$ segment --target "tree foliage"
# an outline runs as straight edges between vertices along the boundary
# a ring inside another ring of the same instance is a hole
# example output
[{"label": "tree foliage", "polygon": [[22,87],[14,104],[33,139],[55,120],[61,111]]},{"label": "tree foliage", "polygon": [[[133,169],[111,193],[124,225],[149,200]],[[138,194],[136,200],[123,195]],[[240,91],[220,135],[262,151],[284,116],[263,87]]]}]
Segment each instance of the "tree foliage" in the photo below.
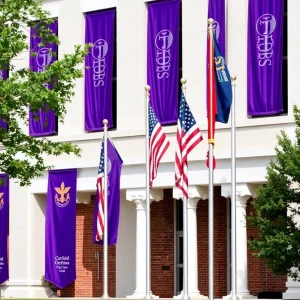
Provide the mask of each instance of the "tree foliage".
[{"label": "tree foliage", "polygon": [[[29,123],[29,107],[34,112],[46,107],[54,111],[61,123],[66,112],[66,103],[71,101],[74,94],[73,88],[77,79],[83,77],[83,60],[89,46],[75,46],[74,53],[65,55],[47,67],[45,72],[36,73],[30,70],[29,66],[25,68],[15,68],[15,62],[20,59],[27,59],[28,55],[23,55],[30,52],[28,41],[29,28],[33,27],[42,40],[40,46],[50,43],[59,44],[59,40],[48,27],[53,20],[49,17],[49,13],[43,9],[41,1],[31,0],[0,0],[0,70],[9,69],[9,79],[0,81],[0,117],[8,123],[9,131],[0,128],[0,169],[0,173],[7,173],[11,178],[18,179],[21,185],[29,185],[32,178],[41,176],[50,167],[45,164],[44,159],[45,155],[73,154],[79,156],[81,151],[77,146],[70,143],[53,142],[48,138],[36,138],[29,136],[28,132],[24,132],[20,129]],[[44,84],[53,84],[53,89],[44,88]],[[23,65],[28,65],[28,61]],[[37,55],[31,51],[33,55]]]},{"label": "tree foliage", "polygon": [[267,183],[258,189],[258,197],[253,202],[254,214],[248,218],[250,225],[259,227],[259,238],[250,242],[252,249],[256,250],[256,256],[265,261],[274,274],[287,274],[295,280],[300,280],[299,272],[300,268],[300,232],[299,228],[300,224],[300,111],[295,105],[294,109],[295,127],[295,139],[291,139],[283,130],[278,137],[278,144],[275,149],[276,153],[276,157],[267,168]]}]

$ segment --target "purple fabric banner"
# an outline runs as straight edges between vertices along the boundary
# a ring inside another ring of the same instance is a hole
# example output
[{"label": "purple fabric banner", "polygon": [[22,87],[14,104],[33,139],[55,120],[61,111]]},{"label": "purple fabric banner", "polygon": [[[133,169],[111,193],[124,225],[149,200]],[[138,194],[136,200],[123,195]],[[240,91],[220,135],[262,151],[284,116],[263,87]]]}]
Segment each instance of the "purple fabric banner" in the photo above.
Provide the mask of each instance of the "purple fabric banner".
[{"label": "purple fabric banner", "polygon": [[147,81],[151,88],[151,92],[150,103],[159,121],[162,125],[167,124],[176,124],[178,117],[178,111],[179,95],[178,91],[179,75],[179,41],[180,19],[180,0],[164,0],[166,1],[152,2],[148,3],[148,25],[147,48]]},{"label": "purple fabric banner", "polygon": [[214,34],[216,38],[221,51],[223,55],[224,58],[225,56],[226,45],[225,42],[226,31],[225,22],[225,11],[226,13],[225,4],[225,0],[209,0],[208,9],[208,18],[213,18],[214,20],[213,28]]},{"label": "purple fabric banner", "polygon": [[[119,154],[114,146],[108,138],[107,143],[107,151],[108,185],[108,244],[113,245],[117,244],[118,232],[119,219],[120,205],[120,181],[122,166],[123,162]],[[98,205],[99,199],[97,190],[97,195],[95,201],[94,219],[93,242],[99,244],[103,244],[103,241],[97,241],[96,238],[97,223]],[[101,163],[104,164],[104,155],[103,142],[101,143],[100,160],[100,164],[99,169],[101,169]]]},{"label": "purple fabric banner", "polygon": [[49,171],[46,212],[45,259],[45,279],[49,281],[61,289],[73,282],[76,278],[76,193],[77,169],[71,169],[69,170],[57,170]]},{"label": "purple fabric banner", "polygon": [[[37,45],[42,41],[38,36],[37,38],[34,28],[31,28],[30,33],[30,46],[31,52],[36,52],[36,56],[30,56],[30,62],[29,62],[31,70],[35,72],[44,72],[47,66],[51,64],[57,60],[58,52],[58,46],[55,44],[47,44],[46,46],[40,47]],[[53,111],[51,110],[44,111],[41,109],[36,113],[29,112],[29,132],[30,136],[47,136],[53,134],[57,132],[57,126],[56,117]],[[54,19],[53,24],[49,25],[49,29],[55,34],[58,35],[58,21]],[[45,87],[51,88],[51,86],[45,84]]]},{"label": "purple fabric banner", "polygon": [[108,119],[108,128],[114,127],[112,100],[112,84],[113,74],[114,52],[114,39],[116,10],[112,10],[108,10],[89,13],[86,16],[86,23],[85,42],[94,44],[89,53],[85,59],[85,65],[90,68],[85,69],[85,131],[95,131],[103,130],[103,119]]},{"label": "purple fabric banner", "polygon": [[9,279],[8,256],[8,245],[7,240],[8,242],[9,228],[9,180],[7,174],[0,175],[0,179],[4,181],[0,186],[0,285],[4,282]]},{"label": "purple fabric banner", "polygon": [[283,0],[249,0],[248,19],[248,44],[247,75],[248,79],[247,83],[248,115],[254,116],[265,115],[272,115],[277,114],[283,111],[282,86],[282,61],[284,2]]},{"label": "purple fabric banner", "polygon": [[[0,79],[5,80],[7,80],[8,76],[8,70],[0,70]],[[7,122],[4,122],[0,117],[0,127],[4,129],[6,131],[8,130],[8,126]]]}]

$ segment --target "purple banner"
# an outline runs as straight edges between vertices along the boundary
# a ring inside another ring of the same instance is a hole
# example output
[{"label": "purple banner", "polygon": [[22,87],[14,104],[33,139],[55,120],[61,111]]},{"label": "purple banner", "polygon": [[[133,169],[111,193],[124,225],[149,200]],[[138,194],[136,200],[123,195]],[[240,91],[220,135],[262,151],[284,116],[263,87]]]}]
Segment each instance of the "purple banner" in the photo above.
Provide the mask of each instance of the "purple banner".
[{"label": "purple banner", "polygon": [[90,13],[86,14],[86,23],[85,42],[94,44],[89,53],[85,59],[85,65],[90,68],[85,68],[85,131],[92,131],[103,130],[103,119],[108,119],[108,128],[114,127],[112,100],[113,62],[114,64],[114,39],[116,10],[112,10],[108,10]]},{"label": "purple banner", "polygon": [[247,83],[248,115],[254,116],[265,115],[272,115],[277,114],[283,111],[282,86],[282,62],[283,34],[284,0],[249,0],[248,21],[248,56],[247,75],[248,79]]},{"label": "purple banner", "polygon": [[179,95],[178,91],[179,75],[179,40],[180,18],[180,0],[165,0],[167,1],[152,2],[148,3],[148,25],[147,48],[147,81],[151,88],[151,92],[150,103],[159,121],[162,125],[167,124],[176,124],[178,117],[178,103]]},{"label": "purple banner", "polygon": [[9,279],[8,256],[8,247],[9,223],[9,180],[7,174],[0,175],[0,179],[3,180],[3,183],[0,183],[0,285],[4,282]]},{"label": "purple banner", "polygon": [[225,42],[226,31],[225,22],[225,11],[226,13],[225,4],[225,0],[209,0],[208,17],[208,18],[212,18],[214,19],[213,30],[221,51],[223,55],[224,58],[225,56],[226,45]]},{"label": "purple banner", "polygon": [[[0,79],[5,80],[7,80],[8,76],[8,70],[0,70]],[[6,131],[8,130],[8,126],[7,122],[3,121],[0,117],[0,128],[2,128]]]},{"label": "purple banner", "polygon": [[62,289],[71,283],[76,279],[76,193],[77,169],[71,169],[69,170],[57,170],[49,171],[46,212],[45,259],[45,279]]},{"label": "purple banner", "polygon": [[[107,141],[107,152],[108,186],[108,244],[113,245],[117,244],[118,230],[119,221],[120,203],[120,181],[122,166],[123,162],[116,149],[109,139]],[[96,241],[97,222],[97,218],[99,206],[99,197],[98,195],[99,191],[97,191],[97,195],[95,200],[94,221],[93,242],[99,244],[103,244],[103,241]],[[100,170],[103,168],[104,173],[104,158],[103,141],[101,145],[100,159],[99,174],[101,174]]]},{"label": "purple banner", "polygon": [[[35,72],[44,72],[47,66],[51,64],[57,60],[58,52],[58,48],[57,44],[48,44],[45,46],[39,47],[38,44],[42,41],[37,35],[34,28],[31,28],[30,33],[30,46],[31,52],[35,52],[37,56],[30,56],[30,62],[29,62],[31,70]],[[29,132],[30,136],[47,136],[53,134],[57,132],[57,124],[56,117],[53,111],[45,108],[44,110],[40,109],[37,113],[29,112]],[[58,21],[54,19],[53,24],[49,25],[49,29],[56,35],[58,35]],[[51,86],[45,84],[45,87],[51,88]]]}]

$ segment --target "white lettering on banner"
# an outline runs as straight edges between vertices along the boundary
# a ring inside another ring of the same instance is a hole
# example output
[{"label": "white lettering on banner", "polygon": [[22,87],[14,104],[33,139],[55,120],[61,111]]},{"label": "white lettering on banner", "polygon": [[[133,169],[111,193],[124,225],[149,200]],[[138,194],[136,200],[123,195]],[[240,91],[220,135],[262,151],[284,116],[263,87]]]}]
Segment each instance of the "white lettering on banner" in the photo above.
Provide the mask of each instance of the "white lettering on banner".
[{"label": "white lettering on banner", "polygon": [[5,257],[0,257],[0,271],[2,268],[1,266],[4,266],[5,265],[4,258]]},{"label": "white lettering on banner", "polygon": [[274,32],[276,25],[276,21],[275,17],[271,14],[264,14],[257,20],[256,25],[256,31],[258,34],[257,39],[257,43],[258,55],[257,55],[259,66],[263,67],[266,66],[271,66],[272,64],[273,48],[274,42],[272,34]]},{"label": "white lettering on banner", "polygon": [[92,48],[92,55],[94,59],[93,62],[93,79],[94,87],[103,86],[104,86],[104,82],[106,65],[106,61],[105,56],[107,55],[108,49],[108,45],[106,41],[102,39],[98,39],[94,44]]},{"label": "white lettering on banner", "polygon": [[38,67],[38,72],[45,72],[47,66],[51,63],[52,57],[52,53],[50,49],[48,48],[42,47],[38,52],[36,56],[36,60]]},{"label": "white lettering on banner", "polygon": [[69,260],[69,256],[55,256],[54,263],[56,266],[56,267],[59,271],[60,272],[65,272],[68,268],[68,267],[70,264]]},{"label": "white lettering on banner", "polygon": [[156,36],[155,40],[155,44],[157,49],[156,56],[156,68],[157,78],[160,79],[165,78],[169,78],[169,73],[171,65],[170,63],[171,57],[171,55],[170,48],[173,42],[173,35],[169,30],[165,29],[159,32]]}]

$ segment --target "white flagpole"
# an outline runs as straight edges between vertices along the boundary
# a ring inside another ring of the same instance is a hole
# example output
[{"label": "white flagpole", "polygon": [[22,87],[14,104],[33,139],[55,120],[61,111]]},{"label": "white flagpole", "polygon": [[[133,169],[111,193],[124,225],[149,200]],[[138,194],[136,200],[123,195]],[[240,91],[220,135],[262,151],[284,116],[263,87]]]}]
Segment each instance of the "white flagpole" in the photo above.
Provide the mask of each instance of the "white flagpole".
[{"label": "white flagpole", "polygon": [[231,300],[237,300],[237,281],[236,275],[237,277],[236,262],[236,126],[235,122],[236,122],[235,94],[236,80],[236,76],[232,75],[231,77],[232,91],[231,119],[231,178],[231,292]]},{"label": "white flagpole", "polygon": [[145,299],[152,299],[151,292],[151,256],[150,235],[150,197],[149,174],[150,170],[149,161],[149,112],[150,90],[150,86],[146,84],[145,88],[146,92],[146,147],[146,294],[144,298]]},{"label": "white flagpole", "polygon": [[107,130],[108,120],[104,118],[103,122],[104,126],[104,238],[103,245],[104,249],[103,272],[103,294],[102,299],[106,299],[110,298],[108,294],[108,217],[107,219],[108,213],[108,188],[107,179],[108,181],[107,174]]},{"label": "white flagpole", "polygon": [[[213,156],[213,144],[209,142],[209,300],[214,300],[214,189],[214,183]],[[209,19],[208,21],[209,25],[209,30],[211,34],[212,37],[213,34],[213,25],[214,21],[213,19]],[[210,99],[210,100],[212,104],[212,99]],[[211,51],[211,49],[208,50]]]},{"label": "white flagpole", "polygon": [[[188,233],[187,212],[187,199],[183,194],[183,200],[182,198],[183,204],[183,292],[182,299],[187,300],[191,299],[188,293]],[[186,96],[186,84],[187,80],[183,78],[181,80],[182,88],[183,95]]]}]

